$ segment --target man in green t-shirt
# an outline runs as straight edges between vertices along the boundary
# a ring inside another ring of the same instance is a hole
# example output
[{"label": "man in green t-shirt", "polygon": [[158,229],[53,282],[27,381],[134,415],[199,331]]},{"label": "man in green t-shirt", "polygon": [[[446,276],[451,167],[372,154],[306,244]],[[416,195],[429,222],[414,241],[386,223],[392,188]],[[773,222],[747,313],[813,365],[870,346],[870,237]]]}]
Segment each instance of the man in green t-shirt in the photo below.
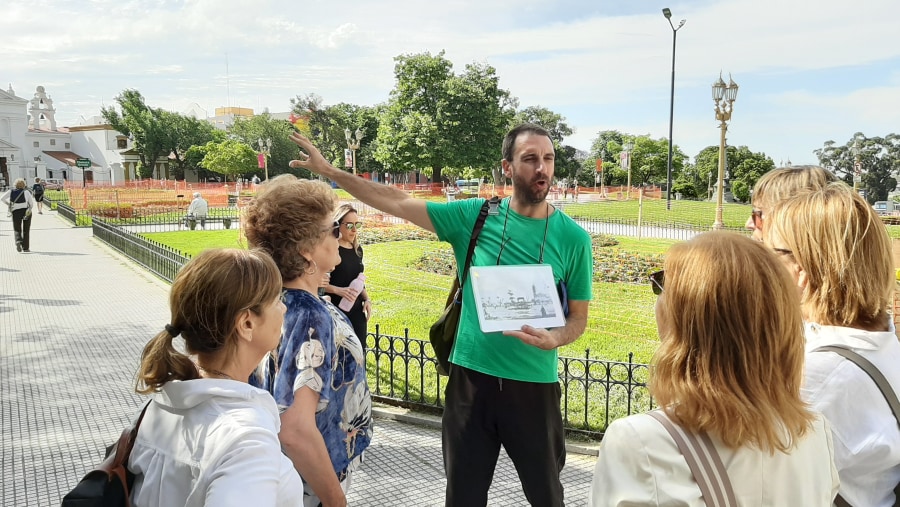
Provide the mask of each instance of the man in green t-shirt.
[{"label": "man in green t-shirt", "polygon": [[[557,371],[557,348],[575,341],[585,330],[591,291],[592,262],[590,237],[579,225],[545,201],[554,175],[555,150],[548,132],[537,125],[525,124],[513,128],[503,139],[501,164],[505,176],[513,181],[514,195],[500,202],[498,213],[487,217],[473,255],[472,266],[549,264],[555,281],[568,289],[568,312],[564,326],[547,330],[525,325],[518,330],[486,333],[480,329],[471,283],[465,283],[460,324],[450,361],[453,365],[446,391],[442,430],[444,460],[447,483],[445,506],[485,506],[501,444],[514,462],[528,501],[535,506],[563,506],[563,491],[559,476],[565,461],[565,442],[559,404],[561,395]],[[309,154],[291,162],[291,168],[305,168],[330,179],[362,202],[436,233],[440,239],[452,243],[458,266],[463,266],[471,233],[483,200],[475,199],[438,203],[417,199],[396,188],[375,183],[332,167],[306,138],[294,132],[290,138]]]}]

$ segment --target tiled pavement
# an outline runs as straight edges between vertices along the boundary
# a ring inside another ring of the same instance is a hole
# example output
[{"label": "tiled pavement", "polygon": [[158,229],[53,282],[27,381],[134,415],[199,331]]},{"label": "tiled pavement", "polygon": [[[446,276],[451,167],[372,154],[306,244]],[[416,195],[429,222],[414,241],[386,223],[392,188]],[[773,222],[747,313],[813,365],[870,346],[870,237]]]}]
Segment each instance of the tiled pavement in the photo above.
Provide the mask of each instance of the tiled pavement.
[{"label": "tiled pavement", "polygon": [[[62,496],[93,465],[100,461],[103,447],[114,441],[141,404],[141,397],[133,393],[134,376],[142,344],[168,323],[167,285],[130,263],[93,239],[90,229],[74,229],[52,211],[33,216],[31,254],[15,252],[10,218],[0,216],[0,444],[0,506],[57,506]],[[356,474],[348,500],[354,506],[442,506],[444,485],[439,430],[379,417],[374,441],[361,471]],[[594,458],[570,453],[563,474],[568,505],[583,505]],[[490,505],[527,505],[512,463],[502,455],[490,494]]]}]

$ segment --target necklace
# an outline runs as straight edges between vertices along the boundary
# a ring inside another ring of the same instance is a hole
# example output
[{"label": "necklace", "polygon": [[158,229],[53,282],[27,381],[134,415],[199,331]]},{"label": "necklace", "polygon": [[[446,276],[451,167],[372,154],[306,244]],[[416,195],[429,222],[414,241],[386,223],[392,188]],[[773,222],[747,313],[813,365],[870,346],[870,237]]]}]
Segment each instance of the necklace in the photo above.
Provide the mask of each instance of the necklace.
[{"label": "necklace", "polygon": [[[509,237],[505,237],[511,203],[511,197],[507,203],[507,208],[504,221],[503,229],[501,233],[501,243],[497,258],[496,264],[500,266],[500,260],[506,243],[512,239]],[[544,249],[549,225],[549,216],[552,205],[547,201],[547,211],[545,221],[545,227],[538,262],[538,264],[544,263],[543,262]]]},{"label": "necklace", "polygon": [[235,380],[231,376],[218,370],[213,369],[204,367],[198,364],[197,367],[204,372],[217,376],[221,378],[225,378],[231,380]]}]

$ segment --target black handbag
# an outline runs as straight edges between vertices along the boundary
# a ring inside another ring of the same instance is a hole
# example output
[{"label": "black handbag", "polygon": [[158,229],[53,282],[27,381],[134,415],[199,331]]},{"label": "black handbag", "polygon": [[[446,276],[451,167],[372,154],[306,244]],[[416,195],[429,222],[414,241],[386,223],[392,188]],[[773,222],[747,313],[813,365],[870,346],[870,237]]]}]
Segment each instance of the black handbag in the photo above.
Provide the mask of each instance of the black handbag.
[{"label": "black handbag", "polygon": [[461,315],[462,295],[462,288],[465,283],[478,237],[482,229],[488,213],[488,208],[492,201],[496,204],[499,200],[495,197],[485,201],[476,220],[470,240],[463,270],[457,272],[446,302],[445,308],[440,317],[430,328],[429,336],[437,361],[437,370],[440,375],[449,375],[450,369],[450,356],[456,336]]},{"label": "black handbag", "polygon": [[62,500],[62,507],[131,507],[130,493],[134,482],[134,474],[127,469],[128,462],[139,427],[150,402],[143,409],[133,427],[126,428],[122,433],[117,443],[107,449],[106,459],[96,468],[87,474]]}]

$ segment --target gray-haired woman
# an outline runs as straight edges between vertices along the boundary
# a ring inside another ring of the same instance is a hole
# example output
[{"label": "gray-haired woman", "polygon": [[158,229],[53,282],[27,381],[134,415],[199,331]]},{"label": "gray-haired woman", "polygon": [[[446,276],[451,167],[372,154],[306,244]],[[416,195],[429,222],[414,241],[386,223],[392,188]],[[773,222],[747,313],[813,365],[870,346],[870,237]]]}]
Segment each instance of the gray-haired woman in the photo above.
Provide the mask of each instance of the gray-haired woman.
[{"label": "gray-haired woman", "polygon": [[30,221],[34,200],[31,194],[26,189],[26,183],[24,179],[19,178],[14,181],[14,188],[9,190],[0,197],[0,201],[9,206],[12,217],[16,248],[20,252],[30,252]]}]

